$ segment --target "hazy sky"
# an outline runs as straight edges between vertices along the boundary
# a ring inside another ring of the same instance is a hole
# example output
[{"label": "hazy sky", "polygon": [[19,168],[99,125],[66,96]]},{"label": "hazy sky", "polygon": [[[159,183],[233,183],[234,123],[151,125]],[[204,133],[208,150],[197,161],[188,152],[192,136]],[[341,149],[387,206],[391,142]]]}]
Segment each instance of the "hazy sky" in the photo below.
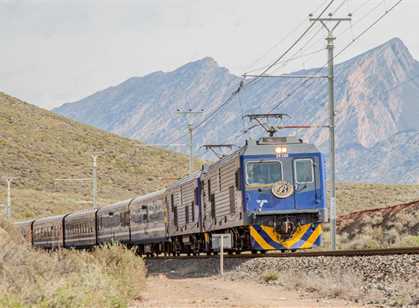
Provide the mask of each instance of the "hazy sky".
[{"label": "hazy sky", "polygon": [[[225,66],[235,73],[240,74],[252,68],[268,64],[292,43],[309,24],[308,14],[326,4],[329,0],[141,0],[134,1],[118,0],[0,0],[0,90],[37,105],[48,108],[79,99],[109,86],[117,84],[132,76],[141,76],[157,70],[168,71],[196,59],[211,56],[221,65]],[[396,36],[401,38],[415,57],[419,59],[419,0],[404,0],[400,6],[337,60],[341,61],[369,48],[380,44]],[[343,3],[335,16],[345,16],[350,12],[354,13],[352,26],[348,23],[340,25],[337,32],[337,51],[393,4],[397,0],[337,0],[333,10]],[[319,52],[304,58],[299,58],[277,72],[281,72],[324,64],[326,52]],[[321,49],[324,45],[325,31],[320,31],[300,55]],[[316,33],[316,26],[307,38]]]}]

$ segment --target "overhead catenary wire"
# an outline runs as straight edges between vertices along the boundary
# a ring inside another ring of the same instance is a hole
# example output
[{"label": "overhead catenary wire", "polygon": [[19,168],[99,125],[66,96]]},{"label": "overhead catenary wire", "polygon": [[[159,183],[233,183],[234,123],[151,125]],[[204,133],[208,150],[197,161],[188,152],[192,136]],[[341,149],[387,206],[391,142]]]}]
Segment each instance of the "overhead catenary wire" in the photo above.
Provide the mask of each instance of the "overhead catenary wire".
[{"label": "overhead catenary wire", "polygon": [[[246,84],[242,81],[240,83],[238,89],[231,94],[228,98],[206,117],[193,128],[196,130],[205,126],[221,109],[232,101],[233,97],[239,93],[243,88],[255,83],[260,78],[253,78],[250,82]],[[334,55],[334,59],[341,54],[346,50],[370,30],[386,16],[398,6],[403,0],[399,0],[392,6],[383,14],[376,20],[347,44],[344,48]],[[303,36],[312,28],[314,24],[312,22],[309,27],[303,33],[304,35],[300,35],[296,41],[292,44],[292,48],[288,48],[277,60],[266,68],[261,74],[261,75],[265,74],[274,66],[281,61],[290,50],[298,44],[301,40]],[[306,79],[298,86],[289,93],[287,93],[285,97],[272,108],[270,112],[272,112],[282,104],[290,97],[296,93],[301,86],[304,86],[308,81],[313,79]],[[319,17],[323,15],[326,10],[333,4],[334,0],[332,0],[322,11],[319,15]],[[188,135],[185,134],[178,137],[174,142],[176,142]],[[324,69],[327,64],[317,69],[317,73]]]},{"label": "overhead catenary wire", "polygon": [[[305,50],[306,48],[310,48],[318,44],[318,42],[314,42],[314,44],[310,44],[320,33],[320,32],[324,29],[320,26],[318,30],[296,51],[292,56],[291,54],[291,58],[285,60],[277,63],[276,66],[280,64],[282,64],[281,65],[277,67],[272,71],[275,72],[279,70],[279,69],[283,67],[291,61],[295,59],[298,59],[302,57],[298,56],[303,50]],[[343,0],[333,11],[333,14],[336,14],[343,6],[347,0]],[[317,50],[311,53],[311,55],[313,55],[325,50],[324,46],[323,48]],[[262,75],[264,74],[259,74]]]},{"label": "overhead catenary wire", "polygon": [[[281,44],[293,34],[306,23],[306,19],[305,17],[302,21],[284,36],[280,40],[280,41],[276,43],[271,47],[261,56],[254,61],[253,61],[251,65],[247,66],[250,67],[247,69],[245,74],[257,71],[265,68],[270,64],[257,68],[251,68],[253,67],[269,54],[270,52]],[[321,9],[328,0],[325,0],[325,1],[314,9],[313,12],[317,12],[320,8]]]},{"label": "overhead catenary wire", "polygon": [[[392,6],[381,15],[372,23],[366,28],[362,31],[336,54],[334,55],[334,59],[341,54],[346,50],[364,35],[369,31],[400,4],[404,0],[399,0]],[[317,79],[306,79],[291,91],[270,110],[270,114],[281,105],[289,98],[294,95],[297,91],[309,81],[313,82],[308,86],[312,86]],[[399,87],[404,84],[412,81],[419,77],[419,75],[416,75],[406,80],[400,84],[393,87],[389,89],[383,92],[389,92],[394,89]],[[328,63],[328,62],[324,65],[316,70],[316,74],[320,73],[325,67]],[[237,138],[243,135],[243,133],[236,137]],[[378,7],[376,5],[375,9]]]},{"label": "overhead catenary wire", "polygon": [[[372,23],[366,28],[362,31],[353,39],[338,52],[334,55],[333,59],[334,59],[340,55],[358,40],[369,31],[377,24],[386,16],[398,6],[403,0],[398,0],[394,5],[387,10],[381,15]],[[303,86],[310,80],[313,82],[309,85],[309,86],[313,85],[315,81],[312,80],[314,79],[306,79],[290,92],[271,109],[270,112],[274,111],[288,99],[292,96]],[[323,67],[318,68],[314,74],[314,75],[319,73],[327,66],[328,62],[327,63],[322,66]]]},{"label": "overhead catenary wire", "polygon": [[[245,86],[249,86],[253,81],[253,83],[259,78],[253,78],[247,85],[243,81],[240,81],[238,88],[221,104],[213,111],[206,117],[194,127],[194,130],[204,127],[208,121],[212,119],[221,109],[232,101],[233,97],[239,93]],[[270,65],[266,68],[262,74],[266,73],[272,67],[284,58],[302,39],[310,30],[314,25],[316,23],[311,23],[309,26],[297,39],[285,52]],[[320,18],[335,1],[336,0],[331,0],[318,16]],[[176,141],[177,141],[187,135],[181,135]]]},{"label": "overhead catenary wire", "polygon": [[[286,49],[273,63],[269,65],[264,69],[260,75],[264,75],[265,74],[273,67],[277,64],[294,48],[313,27],[316,23],[315,22],[311,22],[310,24],[304,31],[291,46]],[[335,1],[336,0],[331,0],[328,4],[321,12],[318,16],[319,19],[329,8]],[[259,80],[259,78],[253,78],[246,86],[253,84]]]},{"label": "overhead catenary wire", "polygon": [[[380,2],[365,14],[359,19],[357,19],[355,23],[350,22],[350,26],[341,32],[338,32],[338,36],[339,36],[345,33],[350,30],[353,30],[353,26],[357,25],[358,24],[367,17],[384,3],[387,0],[383,0]],[[323,29],[320,27],[312,37],[294,54],[291,56],[293,57],[299,52],[304,49],[307,48],[308,45]],[[363,8],[370,2],[373,0],[367,0],[357,7],[351,12],[353,16]],[[336,14],[343,6],[347,0],[344,0],[333,12],[333,14]],[[298,59],[301,57],[297,57],[285,60],[285,64],[291,60]],[[314,42],[314,44],[309,45],[309,48],[319,44],[318,42]],[[276,69],[272,71],[275,72],[282,67],[283,66],[276,68]],[[325,48],[320,49],[320,51],[326,50],[325,49]],[[352,39],[355,38],[353,34]],[[317,53],[318,52],[313,52],[313,54]]]}]

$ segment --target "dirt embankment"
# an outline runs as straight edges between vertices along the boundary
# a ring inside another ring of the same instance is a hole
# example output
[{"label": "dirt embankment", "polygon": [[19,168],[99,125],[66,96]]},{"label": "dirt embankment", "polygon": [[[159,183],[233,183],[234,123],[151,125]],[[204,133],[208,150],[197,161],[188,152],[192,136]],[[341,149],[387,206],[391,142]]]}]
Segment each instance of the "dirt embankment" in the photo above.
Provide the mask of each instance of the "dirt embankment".
[{"label": "dirt embankment", "polygon": [[388,207],[358,211],[338,217],[337,223],[338,231],[340,236],[339,241],[344,248],[371,248],[400,246],[404,247],[413,246],[419,246],[419,201],[409,202]]}]

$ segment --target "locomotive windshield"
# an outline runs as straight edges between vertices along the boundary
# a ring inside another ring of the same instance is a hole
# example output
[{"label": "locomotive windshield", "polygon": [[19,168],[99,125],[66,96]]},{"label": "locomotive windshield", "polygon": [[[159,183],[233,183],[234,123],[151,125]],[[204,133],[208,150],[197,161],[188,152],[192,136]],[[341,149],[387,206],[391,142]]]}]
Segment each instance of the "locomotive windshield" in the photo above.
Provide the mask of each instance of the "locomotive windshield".
[{"label": "locomotive windshield", "polygon": [[268,184],[272,184],[278,181],[282,180],[282,167],[280,162],[276,161],[264,161],[260,162],[247,162],[247,184],[252,185],[263,184],[261,185]]}]

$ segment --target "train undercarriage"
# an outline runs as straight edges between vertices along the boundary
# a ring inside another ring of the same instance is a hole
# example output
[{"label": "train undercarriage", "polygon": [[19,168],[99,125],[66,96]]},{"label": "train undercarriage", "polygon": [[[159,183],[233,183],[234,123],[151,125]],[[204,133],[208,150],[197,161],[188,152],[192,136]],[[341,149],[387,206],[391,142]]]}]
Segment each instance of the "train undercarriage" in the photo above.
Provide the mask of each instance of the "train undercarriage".
[{"label": "train undercarriage", "polygon": [[162,242],[137,245],[139,255],[152,256],[165,255],[163,256],[198,255],[203,253],[209,255],[218,254],[218,250],[212,248],[212,234],[231,234],[231,248],[225,249],[226,253],[231,254],[238,254],[247,251],[263,253],[270,250],[289,251],[294,251],[298,249],[308,249],[320,246],[321,240],[321,224],[317,223],[308,223],[310,224],[296,225],[291,228],[292,233],[283,233],[284,226],[278,227],[278,224],[255,224],[211,232],[199,233],[171,237],[170,239]]}]

